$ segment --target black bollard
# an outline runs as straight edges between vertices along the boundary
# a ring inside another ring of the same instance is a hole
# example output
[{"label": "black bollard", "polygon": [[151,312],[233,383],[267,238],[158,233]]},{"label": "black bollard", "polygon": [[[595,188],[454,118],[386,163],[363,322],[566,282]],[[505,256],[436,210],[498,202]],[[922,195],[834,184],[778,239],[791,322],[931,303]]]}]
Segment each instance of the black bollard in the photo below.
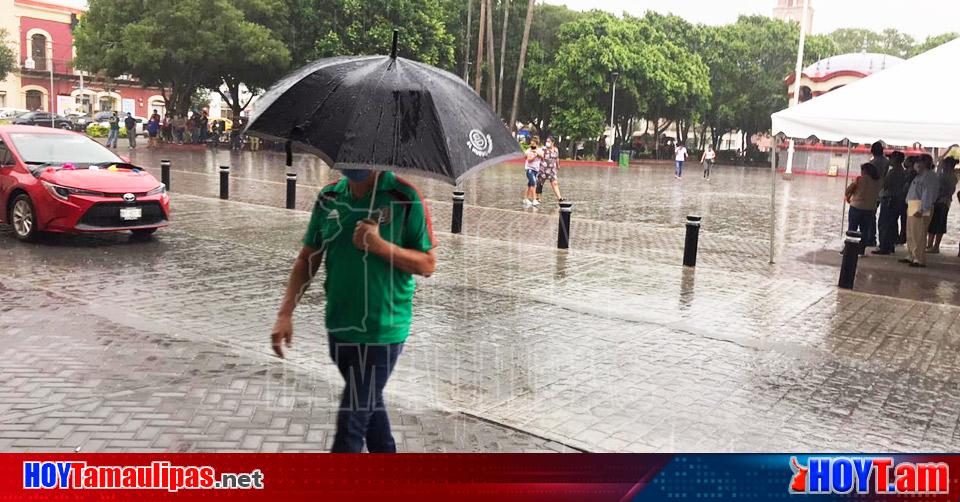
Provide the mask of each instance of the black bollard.
[{"label": "black bollard", "polygon": [[839,288],[846,289],[853,289],[854,285],[859,256],[861,249],[861,233],[856,231],[847,231],[844,246],[840,275],[838,283]]},{"label": "black bollard", "polygon": [[699,235],[702,217],[692,215],[687,217],[685,243],[684,248],[683,265],[689,267],[696,267],[698,247]]},{"label": "black bollard", "polygon": [[161,182],[165,187],[168,192],[170,189],[170,160],[162,159],[161,162]]},{"label": "black bollard", "polygon": [[220,199],[226,200],[229,199],[229,173],[230,169],[229,166],[220,166],[219,172],[220,174]]},{"label": "black bollard", "polygon": [[296,205],[296,189],[297,173],[286,173],[286,209],[295,209]]},{"label": "black bollard", "polygon": [[570,227],[570,223],[573,203],[564,201],[559,203],[560,206],[558,232],[558,249],[569,249]]},{"label": "black bollard", "polygon": [[451,233],[458,234],[462,232],[463,213],[465,198],[465,191],[453,191],[453,208],[451,228]]}]

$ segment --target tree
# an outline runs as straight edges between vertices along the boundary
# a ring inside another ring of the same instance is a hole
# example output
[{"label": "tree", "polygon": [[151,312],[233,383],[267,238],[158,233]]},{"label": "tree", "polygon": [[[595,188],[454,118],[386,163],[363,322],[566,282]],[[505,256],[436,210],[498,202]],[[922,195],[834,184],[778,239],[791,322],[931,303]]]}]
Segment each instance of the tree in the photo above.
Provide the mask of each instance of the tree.
[{"label": "tree", "polygon": [[499,115],[502,115],[503,87],[503,83],[504,75],[506,46],[508,29],[508,24],[510,9],[510,0],[504,0],[503,4],[503,22],[501,30],[500,58],[499,65],[499,76],[497,88],[496,110]]},{"label": "tree", "polygon": [[[83,16],[74,34],[77,55],[76,64],[78,68],[112,77],[127,74],[135,75],[145,87],[159,87],[170,112],[174,114],[186,113],[197,90],[218,78],[217,70],[224,68],[230,58],[242,58],[246,61],[275,61],[276,46],[251,44],[244,46],[246,54],[228,52],[236,49],[234,38],[240,35],[254,37],[254,41],[266,43],[263,28],[246,20],[242,11],[231,0],[155,0],[151,2],[131,2],[124,0],[90,0],[88,13]],[[208,23],[210,12],[217,12],[217,23]]]},{"label": "tree", "polygon": [[296,66],[319,58],[346,55],[381,55],[389,53],[393,30],[400,29],[399,55],[452,71],[456,69],[454,54],[456,38],[448,28],[451,14],[465,13],[464,6],[447,12],[452,0],[286,0],[289,12],[289,28],[285,30],[287,47],[290,51],[292,63]]},{"label": "tree", "polygon": [[4,80],[8,74],[16,68],[17,64],[17,57],[10,46],[7,42],[7,38],[8,34],[5,29],[0,28],[0,80]]},{"label": "tree", "polygon": [[496,94],[496,87],[497,83],[496,70],[496,60],[494,50],[494,38],[493,23],[494,17],[493,4],[492,0],[486,0],[488,14],[486,19],[487,41],[487,46],[486,50],[488,54],[487,58],[488,82],[488,92],[487,101],[493,109],[497,109]]},{"label": "tree", "polygon": [[529,0],[527,12],[524,27],[523,36],[521,44],[519,60],[516,74],[513,100],[510,118],[508,125],[511,130],[515,128],[517,118],[519,95],[520,97],[520,88],[522,81],[529,40],[530,30],[532,22],[535,3],[535,0]]},{"label": "tree", "polygon": [[586,16],[560,26],[559,35],[562,44],[552,65],[536,79],[542,96],[553,103],[554,128],[571,141],[592,138],[602,130],[610,103],[611,75],[615,71],[620,75],[617,83],[618,109],[616,135],[623,139],[630,118],[640,115],[650,117],[690,118],[709,96],[709,70],[698,57],[672,41],[648,21],[627,16],[622,20],[606,12],[590,11]]},{"label": "tree", "polygon": [[953,32],[928,37],[924,42],[919,44],[914,47],[911,53],[911,57],[921,54],[958,38],[960,38],[960,34]]},{"label": "tree", "polygon": [[878,33],[870,30],[845,28],[834,31],[829,36],[835,43],[839,53],[873,52],[905,58],[910,57],[914,52],[916,41],[912,36],[891,28]]},{"label": "tree", "polygon": [[[276,0],[244,0],[233,2],[238,10],[219,14],[217,23],[212,26],[222,35],[223,44],[219,50],[224,56],[210,70],[210,79],[203,84],[219,94],[231,109],[235,119],[250,103],[252,96],[243,102],[240,95],[241,87],[246,87],[250,93],[255,94],[271,84],[290,66],[290,52],[276,32],[282,27],[284,4]],[[258,24],[250,20],[257,20],[265,24]],[[221,84],[227,88],[225,93],[221,88]]]}]

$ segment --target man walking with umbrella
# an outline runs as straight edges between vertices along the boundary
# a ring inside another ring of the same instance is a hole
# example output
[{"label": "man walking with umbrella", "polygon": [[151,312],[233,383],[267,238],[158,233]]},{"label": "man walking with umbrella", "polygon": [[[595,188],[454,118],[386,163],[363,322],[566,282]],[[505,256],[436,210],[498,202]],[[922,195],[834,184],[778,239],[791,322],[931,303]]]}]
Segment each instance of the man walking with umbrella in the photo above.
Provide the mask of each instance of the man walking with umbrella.
[{"label": "man walking with umbrella", "polygon": [[415,188],[392,173],[344,168],[342,180],[324,188],[314,207],[301,251],[295,262],[272,335],[273,350],[283,358],[283,345],[291,346],[293,335],[292,314],[297,303],[319,267],[323,252],[326,256],[324,290],[326,294],[326,324],[331,355],[345,381],[332,452],[361,452],[365,442],[369,452],[395,452],[396,448],[383,398],[383,390],[409,335],[415,284],[413,275],[430,276],[435,270],[434,240],[428,210]]},{"label": "man walking with umbrella", "polygon": [[287,141],[287,166],[292,165],[294,143],[315,154],[344,175],[342,179],[321,189],[299,256],[295,262],[271,337],[273,349],[280,357],[293,339],[292,313],[325,257],[326,324],[331,356],[345,380],[333,448],[336,452],[360,452],[365,444],[370,452],[393,452],[396,448],[383,402],[383,389],[410,332],[415,275],[430,276],[435,270],[434,240],[428,210],[416,189],[393,173],[410,171],[455,185],[485,168],[522,157],[516,141],[490,106],[459,77],[430,66],[398,57],[398,34],[395,30],[390,56],[339,57],[317,60],[277,81],[262,97],[244,133],[274,141]]}]

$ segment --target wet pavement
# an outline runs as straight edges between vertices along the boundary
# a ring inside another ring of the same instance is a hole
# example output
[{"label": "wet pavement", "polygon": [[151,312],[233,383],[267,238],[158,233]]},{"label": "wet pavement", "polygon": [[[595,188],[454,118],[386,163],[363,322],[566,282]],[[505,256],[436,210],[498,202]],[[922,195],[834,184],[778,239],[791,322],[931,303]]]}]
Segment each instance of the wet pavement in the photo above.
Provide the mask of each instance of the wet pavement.
[{"label": "wet pavement", "polygon": [[[565,196],[576,203],[571,251],[556,251],[556,210],[520,208],[521,168],[503,165],[467,183],[468,202],[464,236],[449,235],[450,187],[417,179],[430,202],[439,239],[437,274],[419,282],[412,335],[387,393],[401,451],[948,451],[960,448],[960,359],[953,257],[943,256],[921,275],[904,275],[881,259],[867,258],[855,292],[837,291],[835,249],[839,249],[841,181],[804,176],[778,186],[777,264],[768,264],[769,173],[721,166],[708,183],[693,169],[679,182],[668,167],[572,167],[561,172]],[[0,367],[0,449],[9,450],[315,451],[329,447],[340,377],[328,359],[322,325],[322,291],[310,290],[297,313],[294,353],[284,362],[271,356],[267,337],[308,213],[283,209],[283,155],[200,151],[152,152],[137,150],[132,159],[158,172],[160,157],[173,160],[174,221],[153,240],[139,243],[124,236],[48,237],[34,246],[15,243],[8,229],[0,229],[0,329],[5,341]],[[297,156],[299,208],[309,208],[319,186],[336,176],[309,158]],[[690,212],[705,216],[697,270],[681,268],[684,217]],[[231,201],[215,200],[218,164],[232,165]],[[877,287],[901,298],[863,293]]]}]

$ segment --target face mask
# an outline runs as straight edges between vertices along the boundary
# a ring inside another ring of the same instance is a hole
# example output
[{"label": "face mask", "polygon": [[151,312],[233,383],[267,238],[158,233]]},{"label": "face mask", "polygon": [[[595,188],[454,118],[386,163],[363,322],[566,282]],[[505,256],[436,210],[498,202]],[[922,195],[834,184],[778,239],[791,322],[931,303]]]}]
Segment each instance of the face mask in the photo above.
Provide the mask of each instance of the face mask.
[{"label": "face mask", "polygon": [[340,172],[349,180],[357,183],[362,182],[368,178],[372,172],[368,170],[358,169],[341,169]]}]

